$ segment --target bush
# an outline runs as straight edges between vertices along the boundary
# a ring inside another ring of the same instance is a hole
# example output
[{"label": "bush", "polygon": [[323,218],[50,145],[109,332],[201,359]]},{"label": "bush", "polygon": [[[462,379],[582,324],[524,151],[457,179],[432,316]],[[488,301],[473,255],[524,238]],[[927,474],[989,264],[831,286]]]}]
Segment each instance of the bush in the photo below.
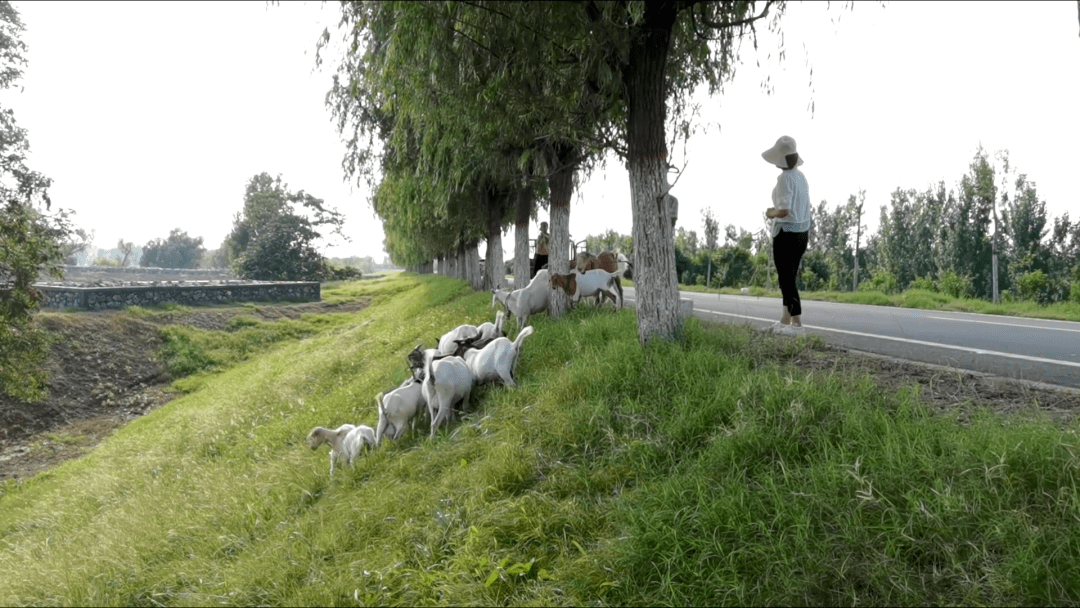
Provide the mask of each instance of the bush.
[{"label": "bush", "polygon": [[922,290],[936,292],[937,288],[934,281],[931,277],[916,277],[907,288],[912,289]]},{"label": "bush", "polygon": [[801,277],[806,290],[809,291],[817,291],[821,289],[823,284],[822,278],[810,268],[807,268],[803,270]]},{"label": "bush", "polygon": [[1041,305],[1048,305],[1052,300],[1052,286],[1050,278],[1044,274],[1042,270],[1036,270],[1036,271],[1023,274],[1017,278],[1018,295],[1021,300],[1031,300],[1035,301]]},{"label": "bush", "polygon": [[362,271],[358,268],[350,266],[338,266],[330,263],[324,259],[323,266],[323,270],[321,279],[324,281],[333,281],[356,280],[361,279],[363,275]]},{"label": "bush", "polygon": [[896,276],[889,272],[884,270],[879,270],[874,272],[871,278],[859,283],[858,288],[858,292],[865,292],[876,291],[885,294],[897,293],[898,289],[898,282]]},{"label": "bush", "polygon": [[972,282],[970,277],[962,277],[952,271],[947,271],[941,277],[939,283],[940,291],[954,298],[963,298],[970,297],[972,293]]},{"label": "bush", "polygon": [[1071,286],[1069,294],[1069,301],[1077,303],[1080,303],[1080,281],[1074,281]]}]

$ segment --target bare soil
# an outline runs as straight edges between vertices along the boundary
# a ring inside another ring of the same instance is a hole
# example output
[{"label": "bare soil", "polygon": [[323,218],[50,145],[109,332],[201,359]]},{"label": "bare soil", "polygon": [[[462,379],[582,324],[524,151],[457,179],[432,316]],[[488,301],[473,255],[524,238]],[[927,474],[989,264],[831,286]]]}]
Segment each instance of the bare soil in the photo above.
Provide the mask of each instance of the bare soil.
[{"label": "bare soil", "polygon": [[302,313],[352,312],[367,307],[365,300],[343,303],[259,303],[256,307],[230,306],[199,307],[189,312],[138,317],[119,311],[40,314],[36,322],[57,337],[45,366],[49,373],[48,396],[42,402],[24,403],[0,393],[0,480],[28,477],[66,460],[82,455],[122,425],[170,401],[179,395],[168,390],[169,381],[157,352],[162,343],[157,328],[164,324],[183,324],[207,330],[223,330],[230,318],[243,314],[269,320],[284,318],[298,319]]},{"label": "bare soil", "polygon": [[[179,323],[210,330],[224,330],[229,319],[242,313],[267,319],[298,318],[303,313],[351,312],[366,307],[366,301],[344,303],[260,304],[256,307],[209,307],[172,315],[137,317],[118,311],[87,312],[39,315],[38,322],[59,337],[46,364],[50,373],[49,396],[41,403],[25,404],[0,394],[0,480],[28,477],[57,464],[86,453],[122,425],[170,401],[178,395],[169,391],[162,363],[156,358],[160,342],[157,327],[167,323]],[[1080,410],[1080,391],[1035,385],[1026,382],[849,351],[831,346],[821,349],[801,349],[789,361],[798,368],[814,373],[869,374],[887,391],[917,384],[920,398],[934,408],[963,422],[975,408],[988,407],[1006,416],[1040,411],[1065,424]]]}]

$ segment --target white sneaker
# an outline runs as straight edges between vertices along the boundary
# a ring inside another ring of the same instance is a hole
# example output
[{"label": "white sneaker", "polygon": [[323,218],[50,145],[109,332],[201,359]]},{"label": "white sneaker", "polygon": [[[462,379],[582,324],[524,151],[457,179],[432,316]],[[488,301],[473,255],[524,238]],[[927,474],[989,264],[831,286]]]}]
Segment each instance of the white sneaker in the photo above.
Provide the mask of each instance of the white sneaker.
[{"label": "white sneaker", "polygon": [[804,328],[800,325],[798,326],[794,325],[790,325],[787,327],[791,327],[792,335],[796,335],[796,336],[805,334]]},{"label": "white sneaker", "polygon": [[779,324],[779,328],[774,329],[772,333],[779,335],[792,336],[797,335],[795,329],[790,325]]},{"label": "white sneaker", "polygon": [[771,334],[780,332],[781,328],[785,326],[778,321],[772,325],[761,330],[765,333]]}]

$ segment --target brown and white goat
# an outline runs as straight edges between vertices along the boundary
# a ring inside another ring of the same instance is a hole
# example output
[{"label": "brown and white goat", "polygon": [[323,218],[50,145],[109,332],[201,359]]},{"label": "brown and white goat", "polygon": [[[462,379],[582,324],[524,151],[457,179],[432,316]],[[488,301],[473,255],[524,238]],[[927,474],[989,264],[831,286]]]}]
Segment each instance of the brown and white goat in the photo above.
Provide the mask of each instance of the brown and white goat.
[{"label": "brown and white goat", "polygon": [[581,273],[575,268],[568,274],[550,273],[550,281],[552,289],[560,289],[570,296],[572,305],[576,304],[582,297],[588,297],[597,296],[598,302],[602,302],[602,298],[610,298],[617,310],[621,305],[621,293],[615,286],[617,279],[617,274],[601,269],[596,269]]}]

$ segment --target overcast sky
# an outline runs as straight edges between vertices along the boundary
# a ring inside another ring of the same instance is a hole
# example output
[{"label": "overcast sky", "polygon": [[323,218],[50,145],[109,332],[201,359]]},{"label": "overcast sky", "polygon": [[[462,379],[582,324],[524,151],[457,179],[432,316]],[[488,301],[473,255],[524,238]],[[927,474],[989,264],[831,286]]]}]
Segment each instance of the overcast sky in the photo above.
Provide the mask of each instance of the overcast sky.
[{"label": "overcast sky", "polygon": [[[97,247],[113,248],[119,238],[142,245],[178,227],[216,249],[231,229],[233,215],[242,209],[244,184],[257,172],[280,173],[291,189],[310,192],[344,213],[351,243],[336,241],[322,251],[329,256],[369,255],[381,260],[383,235],[366,191],[344,181],[340,163],[344,148],[323,102],[331,74],[314,71],[314,47],[320,32],[338,21],[338,4],[195,2],[16,2],[30,49],[22,88],[0,96],[29,134],[31,167],[53,178],[53,206],[76,210],[75,224],[95,232]],[[950,188],[962,177],[980,144],[991,153],[1007,148],[1013,166],[1034,181],[1052,216],[1080,214],[1075,175],[1080,48],[1076,3],[896,3],[886,5],[858,3],[853,10],[817,3],[791,6],[783,23],[787,59],[778,61],[776,40],[763,32],[757,55],[747,44],[736,76],[720,97],[701,96],[701,132],[671,149],[672,164],[686,169],[672,192],[680,199],[679,226],[702,233],[701,210],[711,206],[720,223],[758,230],[778,171],[759,157],[782,134],[796,138],[814,205],[825,199],[832,208],[864,188],[871,230],[876,230],[880,208],[897,187],[922,189],[943,179]],[[571,234],[576,241],[608,230],[631,233],[629,185],[625,167],[615,158],[581,183],[571,208]],[[761,91],[766,75],[775,91],[769,96]]]}]

